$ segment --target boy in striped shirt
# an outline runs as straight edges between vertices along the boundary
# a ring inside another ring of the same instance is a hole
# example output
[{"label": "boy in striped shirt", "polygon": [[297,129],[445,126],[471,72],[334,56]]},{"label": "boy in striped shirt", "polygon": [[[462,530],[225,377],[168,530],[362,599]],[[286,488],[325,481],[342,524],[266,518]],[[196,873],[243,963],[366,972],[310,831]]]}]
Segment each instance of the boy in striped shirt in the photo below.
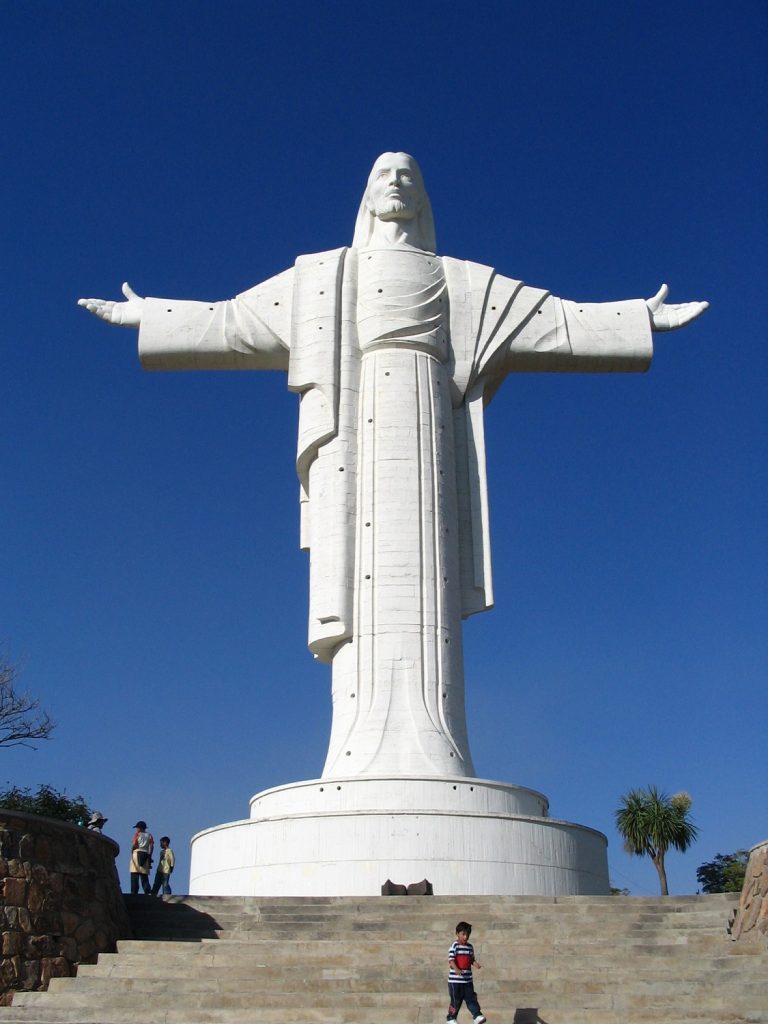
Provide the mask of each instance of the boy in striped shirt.
[{"label": "boy in striped shirt", "polygon": [[456,938],[449,950],[449,968],[448,983],[450,1003],[447,1016],[447,1024],[456,1024],[456,1019],[463,1002],[465,1002],[474,1019],[474,1024],[485,1024],[486,1018],[482,1013],[474,990],[472,970],[473,965],[480,969],[481,965],[475,958],[474,949],[469,940],[472,927],[467,921],[460,921],[456,927]]}]

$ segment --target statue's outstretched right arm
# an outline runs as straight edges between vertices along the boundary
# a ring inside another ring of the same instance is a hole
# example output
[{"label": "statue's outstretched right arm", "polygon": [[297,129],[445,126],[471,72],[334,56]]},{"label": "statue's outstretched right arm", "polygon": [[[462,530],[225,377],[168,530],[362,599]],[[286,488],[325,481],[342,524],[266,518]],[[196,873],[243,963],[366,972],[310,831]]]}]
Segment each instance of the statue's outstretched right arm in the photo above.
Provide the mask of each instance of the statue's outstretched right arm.
[{"label": "statue's outstretched right arm", "polygon": [[293,268],[225,302],[210,302],[142,297],[136,294],[126,282],[123,286],[124,302],[91,298],[79,300],[78,304],[108,323],[139,328],[139,354],[144,368],[155,370],[218,369],[287,369],[290,340],[290,320],[293,283]]},{"label": "statue's outstretched right arm", "polygon": [[693,321],[709,308],[709,303],[705,301],[697,301],[675,304],[669,304],[665,302],[669,290],[667,284],[662,284],[658,292],[653,297],[646,300],[646,304],[650,318],[652,331],[657,332],[675,330]]}]

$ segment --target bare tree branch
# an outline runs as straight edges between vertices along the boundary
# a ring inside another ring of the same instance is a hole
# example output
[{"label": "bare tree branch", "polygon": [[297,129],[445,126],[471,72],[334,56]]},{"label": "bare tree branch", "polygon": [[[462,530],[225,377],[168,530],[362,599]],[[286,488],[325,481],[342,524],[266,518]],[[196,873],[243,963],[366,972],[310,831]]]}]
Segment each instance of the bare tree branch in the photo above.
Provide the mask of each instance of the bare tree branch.
[{"label": "bare tree branch", "polygon": [[26,693],[20,693],[15,689],[19,671],[16,666],[0,659],[0,746],[12,746],[19,745],[34,747],[33,740],[44,740],[49,738],[55,724],[48,714],[40,709],[39,701]]}]

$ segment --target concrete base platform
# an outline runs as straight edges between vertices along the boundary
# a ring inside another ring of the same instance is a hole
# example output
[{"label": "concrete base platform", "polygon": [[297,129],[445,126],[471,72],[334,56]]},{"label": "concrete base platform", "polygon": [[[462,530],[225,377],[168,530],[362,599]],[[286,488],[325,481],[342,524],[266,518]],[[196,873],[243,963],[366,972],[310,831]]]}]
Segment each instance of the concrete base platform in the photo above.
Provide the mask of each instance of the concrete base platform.
[{"label": "concrete base platform", "polygon": [[264,791],[251,798],[251,817],[205,830],[192,838],[190,894],[232,896],[376,896],[387,879],[406,885],[428,877],[436,895],[608,895],[607,839],[601,833],[582,826],[549,818],[547,797],[528,789],[472,777],[358,777],[310,780]]}]

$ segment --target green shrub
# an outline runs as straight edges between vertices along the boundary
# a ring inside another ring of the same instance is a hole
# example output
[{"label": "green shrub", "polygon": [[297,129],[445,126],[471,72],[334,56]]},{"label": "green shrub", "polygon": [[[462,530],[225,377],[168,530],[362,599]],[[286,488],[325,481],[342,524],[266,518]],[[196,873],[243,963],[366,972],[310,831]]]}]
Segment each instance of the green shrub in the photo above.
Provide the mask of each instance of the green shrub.
[{"label": "green shrub", "polygon": [[42,783],[36,793],[32,793],[30,788],[23,788],[12,786],[0,792],[0,807],[10,810],[39,815],[83,826],[87,824],[92,812],[82,796],[71,798],[59,792],[49,785]]}]

